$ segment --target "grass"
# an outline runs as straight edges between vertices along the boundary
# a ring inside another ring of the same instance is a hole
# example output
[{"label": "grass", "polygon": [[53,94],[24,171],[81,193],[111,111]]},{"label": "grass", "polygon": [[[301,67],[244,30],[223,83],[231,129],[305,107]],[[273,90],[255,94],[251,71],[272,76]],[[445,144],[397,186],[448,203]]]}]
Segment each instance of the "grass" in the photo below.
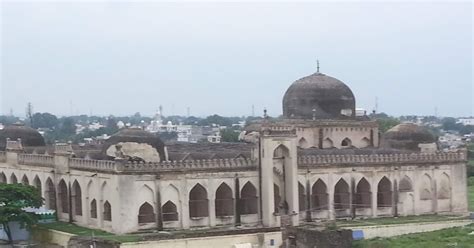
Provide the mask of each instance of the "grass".
[{"label": "grass", "polygon": [[472,186],[468,186],[468,197],[469,211],[474,212],[474,185],[470,185]]},{"label": "grass", "polygon": [[[471,224],[465,227],[461,227],[451,228],[430,232],[415,234],[411,234],[390,238],[380,238],[358,241],[354,241],[353,248],[424,248],[422,247],[437,248],[453,247],[460,248],[474,248],[474,224]],[[469,210],[474,212],[474,185],[468,186]],[[378,222],[378,224],[386,224],[392,222],[388,217],[386,221],[382,219],[378,219],[370,220],[370,222]],[[443,217],[441,216],[413,216],[416,217],[422,217],[421,219],[428,221],[437,219],[434,217]],[[400,221],[409,221],[409,216],[408,219]]]},{"label": "grass", "polygon": [[470,248],[474,247],[474,235],[469,233],[474,233],[474,224],[470,224],[469,226],[463,227],[450,228],[431,232],[404,235],[393,238],[379,238],[367,240],[354,241],[353,246],[355,248],[424,248],[422,247],[437,248],[453,247],[460,248]]},{"label": "grass", "polygon": [[360,226],[383,225],[395,224],[414,223],[428,222],[443,221],[450,220],[465,219],[465,217],[460,216],[438,215],[423,215],[419,216],[410,216],[394,218],[392,217],[379,218],[369,219],[345,220],[341,220],[336,222],[337,226],[343,227]]},{"label": "grass", "polygon": [[74,224],[63,222],[55,222],[53,223],[38,224],[38,228],[45,228],[64,232],[69,233],[80,236],[93,236],[116,241],[123,243],[130,242],[136,242],[141,240],[141,237],[138,235],[118,235],[97,229],[93,229],[79,226]]}]

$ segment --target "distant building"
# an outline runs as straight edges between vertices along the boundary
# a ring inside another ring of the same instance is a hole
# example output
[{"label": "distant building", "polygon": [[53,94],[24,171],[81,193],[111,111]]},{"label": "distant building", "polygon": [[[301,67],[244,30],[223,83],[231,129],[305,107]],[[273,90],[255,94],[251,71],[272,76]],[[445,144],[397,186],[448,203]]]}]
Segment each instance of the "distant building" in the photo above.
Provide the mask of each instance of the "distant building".
[{"label": "distant building", "polygon": [[460,123],[466,126],[467,125],[473,125],[474,127],[474,117],[470,117],[466,118],[460,118],[458,119],[458,123]]}]

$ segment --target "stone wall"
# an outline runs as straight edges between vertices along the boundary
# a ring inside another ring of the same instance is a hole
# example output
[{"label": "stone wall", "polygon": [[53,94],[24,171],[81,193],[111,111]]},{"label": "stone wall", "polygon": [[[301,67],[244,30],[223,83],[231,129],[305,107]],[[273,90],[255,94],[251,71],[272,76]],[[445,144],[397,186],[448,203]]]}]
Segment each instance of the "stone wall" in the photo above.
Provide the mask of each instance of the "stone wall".
[{"label": "stone wall", "polygon": [[378,237],[392,237],[406,234],[426,232],[434,231],[448,228],[464,226],[474,223],[472,220],[458,220],[456,221],[446,221],[440,222],[420,223],[398,224],[389,225],[367,226],[354,227],[346,228],[347,229],[355,230],[359,230],[363,231],[365,239],[370,239]]}]

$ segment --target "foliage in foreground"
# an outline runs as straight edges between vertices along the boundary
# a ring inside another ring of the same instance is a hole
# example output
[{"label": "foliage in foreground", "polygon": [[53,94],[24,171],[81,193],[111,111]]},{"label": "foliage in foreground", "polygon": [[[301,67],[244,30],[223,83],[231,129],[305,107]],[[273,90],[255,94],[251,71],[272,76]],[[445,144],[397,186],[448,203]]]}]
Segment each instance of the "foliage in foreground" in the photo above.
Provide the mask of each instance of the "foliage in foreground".
[{"label": "foliage in foreground", "polygon": [[12,241],[11,230],[9,224],[11,222],[19,222],[21,226],[30,227],[37,222],[38,218],[36,214],[24,211],[23,209],[29,207],[38,208],[42,205],[43,201],[39,192],[38,189],[32,186],[20,184],[0,184],[0,221],[8,237],[10,244]]},{"label": "foliage in foreground", "polygon": [[398,237],[388,238],[379,238],[368,240],[356,241],[352,244],[354,248],[383,248],[387,247],[394,248],[400,247],[401,248],[420,248],[424,247],[435,248],[447,247],[466,248],[474,247],[474,224],[470,224],[469,226],[463,227],[450,228],[431,232],[424,233],[403,235]]}]

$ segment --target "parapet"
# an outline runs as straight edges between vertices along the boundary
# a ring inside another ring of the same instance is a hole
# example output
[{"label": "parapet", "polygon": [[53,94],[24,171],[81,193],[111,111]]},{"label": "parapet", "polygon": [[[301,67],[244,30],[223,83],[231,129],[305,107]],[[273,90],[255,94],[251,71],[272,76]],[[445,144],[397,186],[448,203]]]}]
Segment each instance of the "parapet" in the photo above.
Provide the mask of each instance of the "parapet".
[{"label": "parapet", "polygon": [[32,165],[50,167],[54,167],[54,157],[49,155],[33,154],[18,154],[18,164],[23,165]]},{"label": "parapet", "polygon": [[428,153],[411,153],[389,154],[351,155],[353,154],[336,155],[316,155],[302,156],[298,158],[298,165],[303,166],[320,166],[327,165],[350,164],[362,165],[371,164],[401,164],[431,163],[454,162],[465,162],[467,158],[467,154],[461,151],[459,152],[450,152]]}]

